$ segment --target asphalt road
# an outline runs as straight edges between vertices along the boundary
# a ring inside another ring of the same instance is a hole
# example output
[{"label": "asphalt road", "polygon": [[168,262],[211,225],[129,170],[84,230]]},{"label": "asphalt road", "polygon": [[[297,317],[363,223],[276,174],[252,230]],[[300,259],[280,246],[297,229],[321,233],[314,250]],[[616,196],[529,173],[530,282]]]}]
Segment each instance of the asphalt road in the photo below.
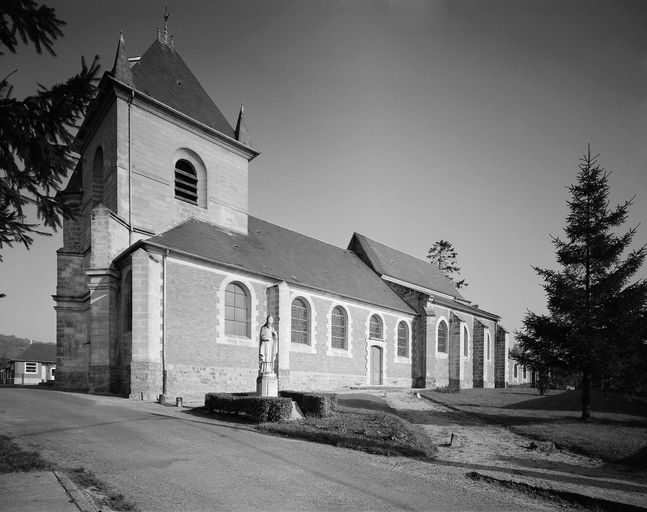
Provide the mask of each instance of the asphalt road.
[{"label": "asphalt road", "polygon": [[10,437],[23,446],[40,451],[44,457],[68,468],[84,467],[135,501],[145,511],[229,511],[248,510],[281,511],[476,510],[559,510],[558,506],[465,478],[466,468],[454,468],[402,457],[389,458],[323,445],[265,435],[240,425],[212,421],[174,411],[175,416],[167,416],[168,408],[123,399],[34,389],[0,388],[0,434]]}]

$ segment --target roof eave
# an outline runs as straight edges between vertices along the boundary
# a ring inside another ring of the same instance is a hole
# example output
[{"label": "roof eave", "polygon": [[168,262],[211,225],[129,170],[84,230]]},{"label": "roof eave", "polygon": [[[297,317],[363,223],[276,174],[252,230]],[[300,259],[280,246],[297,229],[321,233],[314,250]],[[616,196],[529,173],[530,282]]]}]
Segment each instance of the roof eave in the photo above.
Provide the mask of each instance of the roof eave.
[{"label": "roof eave", "polygon": [[135,250],[135,246],[147,248],[152,248],[162,252],[166,252],[185,257],[190,258],[240,271],[257,276],[273,279],[279,282],[284,281],[292,285],[331,294],[351,300],[386,309],[390,309],[414,316],[419,316],[409,305],[402,301],[402,308],[390,307],[370,302],[364,301],[355,297],[345,296],[333,291],[311,286],[297,281],[291,281],[281,276],[275,275],[265,272],[261,273],[245,267],[229,263],[224,263],[220,261],[162,244],[148,240],[141,240],[116,257],[115,262],[124,257],[129,253]]}]

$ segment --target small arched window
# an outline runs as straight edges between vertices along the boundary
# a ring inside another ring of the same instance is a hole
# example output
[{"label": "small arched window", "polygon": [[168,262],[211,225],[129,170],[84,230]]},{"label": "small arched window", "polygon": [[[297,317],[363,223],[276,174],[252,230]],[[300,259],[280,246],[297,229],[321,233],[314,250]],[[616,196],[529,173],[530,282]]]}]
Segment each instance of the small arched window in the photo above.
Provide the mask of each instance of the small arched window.
[{"label": "small arched window", "polygon": [[103,169],[104,165],[103,160],[103,152],[100,146],[96,149],[92,166],[92,205],[96,206],[101,202],[103,194],[103,179],[104,181]]},{"label": "small arched window", "polygon": [[238,283],[233,282],[228,284],[225,290],[225,334],[228,335],[250,337],[250,306],[249,295],[245,287]]},{"label": "small arched window", "polygon": [[333,308],[331,315],[331,344],[332,348],[347,349],[347,323],[346,314],[343,308],[339,306]]},{"label": "small arched window", "polygon": [[398,324],[398,336],[397,355],[401,357],[408,357],[409,347],[409,330],[406,322],[402,321]]},{"label": "small arched window", "polygon": [[191,163],[186,160],[180,158],[175,165],[175,198],[195,205],[198,205],[198,182],[196,170]]},{"label": "small arched window", "polygon": [[310,343],[309,335],[310,319],[310,312],[307,302],[301,298],[297,298],[292,302],[291,313],[291,342],[296,343],[309,345]]},{"label": "small arched window", "polygon": [[466,326],[464,326],[464,357],[469,357],[469,332]]},{"label": "small arched window", "polygon": [[122,288],[123,320],[123,333],[133,332],[132,331],[132,273],[129,269],[125,275]]},{"label": "small arched window", "polygon": [[447,324],[445,320],[441,320],[438,325],[437,338],[437,348],[438,352],[447,353],[447,339],[448,329]]},{"label": "small arched window", "polygon": [[381,318],[375,314],[370,318],[369,331],[369,338],[372,339],[383,340],[383,326]]},{"label": "small arched window", "polygon": [[513,374],[514,378],[517,378],[518,374],[518,365],[516,364],[514,364],[513,369]]}]

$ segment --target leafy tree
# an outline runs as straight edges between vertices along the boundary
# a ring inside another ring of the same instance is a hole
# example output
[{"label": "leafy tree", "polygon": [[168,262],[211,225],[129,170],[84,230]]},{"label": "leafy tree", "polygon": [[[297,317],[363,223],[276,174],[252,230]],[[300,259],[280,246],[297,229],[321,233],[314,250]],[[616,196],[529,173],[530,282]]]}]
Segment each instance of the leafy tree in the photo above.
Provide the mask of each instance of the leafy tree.
[{"label": "leafy tree", "polygon": [[[61,226],[61,217],[71,215],[71,211],[55,197],[65,177],[76,162],[71,150],[75,129],[87,106],[94,95],[99,71],[98,60],[96,56],[89,68],[82,59],[82,71],[63,83],[49,88],[40,85],[36,94],[19,100],[12,97],[11,73],[0,80],[0,251],[5,244],[10,247],[15,243],[21,243],[28,249],[33,242],[33,234],[47,235],[52,234],[39,230],[39,224],[26,221],[24,207],[32,204],[38,217],[44,226],[54,229]],[[20,43],[33,44],[38,53],[47,52],[54,56],[53,42],[63,35],[61,28],[65,23],[57,18],[53,9],[30,0],[1,0],[0,5],[0,55],[4,55],[4,48],[15,54]]]},{"label": "leafy tree", "polygon": [[528,312],[523,321],[523,329],[515,335],[522,353],[516,358],[519,363],[540,371],[549,368],[569,370],[582,375],[581,419],[587,421],[591,418],[590,403],[591,377],[614,378],[619,382],[630,384],[628,377],[645,372],[645,351],[647,307],[647,280],[630,281],[641,266],[647,253],[647,245],[628,252],[629,247],[636,232],[636,227],[621,235],[614,234],[614,229],[619,227],[626,221],[633,199],[613,208],[609,208],[609,195],[608,172],[598,166],[596,157],[591,157],[590,148],[580,161],[577,183],[570,186],[569,214],[566,219],[565,239],[552,238],[560,271],[533,267],[544,282],[548,313],[544,315]]},{"label": "leafy tree", "polygon": [[460,279],[460,268],[457,263],[457,254],[450,241],[441,240],[436,242],[429,250],[427,257],[430,261],[430,263],[438,267],[441,272],[452,281],[457,289],[468,286],[465,279]]}]

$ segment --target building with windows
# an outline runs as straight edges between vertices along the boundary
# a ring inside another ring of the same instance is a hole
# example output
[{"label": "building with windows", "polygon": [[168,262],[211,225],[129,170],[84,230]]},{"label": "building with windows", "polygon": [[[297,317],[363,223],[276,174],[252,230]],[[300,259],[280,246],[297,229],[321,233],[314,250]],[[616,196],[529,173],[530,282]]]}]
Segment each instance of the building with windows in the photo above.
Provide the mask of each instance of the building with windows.
[{"label": "building with windows", "polygon": [[35,385],[46,382],[51,382],[55,380],[56,368],[56,345],[52,343],[32,343],[15,358],[9,361],[9,367],[7,383],[19,385]]},{"label": "building with windows", "polygon": [[273,315],[278,336],[275,364],[280,389],[329,389],[361,385],[487,387],[506,385],[508,333],[499,325],[500,317],[468,302],[434,266],[356,233],[345,250],[248,215],[248,163],[260,154],[252,148],[242,106],[235,128],[231,126],[180,57],[165,28],[142,56],[128,59],[123,38],[119,42],[113,69],[102,77],[97,94],[76,137],[80,160],[61,196],[78,214],[63,223],[64,246],[57,252],[58,283],[56,292],[58,385],[63,388],[110,391],[135,398],[196,395],[210,391],[246,391],[254,389],[258,368],[258,333],[268,314]]}]

